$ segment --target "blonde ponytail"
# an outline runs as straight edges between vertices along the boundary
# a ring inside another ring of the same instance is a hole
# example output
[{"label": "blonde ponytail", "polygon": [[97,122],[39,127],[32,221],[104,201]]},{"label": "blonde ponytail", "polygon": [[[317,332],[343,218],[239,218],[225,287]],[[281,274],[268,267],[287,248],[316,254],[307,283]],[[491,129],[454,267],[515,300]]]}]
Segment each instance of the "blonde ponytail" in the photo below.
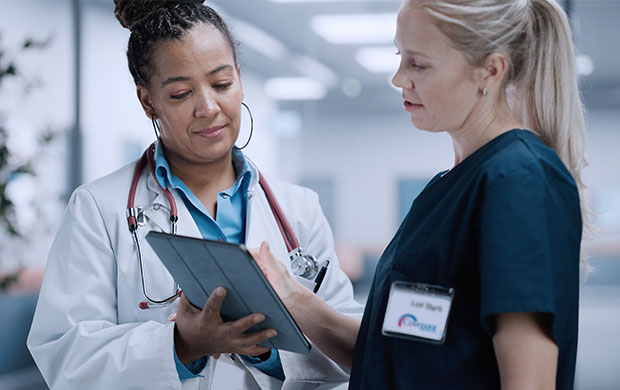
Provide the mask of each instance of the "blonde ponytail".
[{"label": "blonde ponytail", "polygon": [[[491,53],[500,52],[507,55],[510,65],[504,84],[509,102],[516,115],[523,120],[525,126],[536,133],[546,145],[554,149],[574,178],[580,192],[582,217],[585,231],[589,230],[589,215],[583,203],[584,186],[580,171],[586,166],[585,151],[586,131],[583,106],[578,87],[573,39],[569,22],[565,13],[555,0],[409,0],[417,7],[435,18],[437,27],[444,33],[454,48],[460,51],[473,66],[481,66]],[[587,268],[586,259],[582,254],[582,265]]]},{"label": "blonde ponytail", "polygon": [[522,89],[525,93],[527,107],[524,118],[527,126],[538,133],[542,140],[556,151],[573,176],[581,191],[584,187],[581,176],[581,170],[587,165],[584,154],[586,138],[584,112],[579,92],[573,41],[569,23],[565,13],[555,1],[543,0],[531,0],[531,35],[536,38],[532,40],[529,61],[523,65],[535,70],[522,79]]}]

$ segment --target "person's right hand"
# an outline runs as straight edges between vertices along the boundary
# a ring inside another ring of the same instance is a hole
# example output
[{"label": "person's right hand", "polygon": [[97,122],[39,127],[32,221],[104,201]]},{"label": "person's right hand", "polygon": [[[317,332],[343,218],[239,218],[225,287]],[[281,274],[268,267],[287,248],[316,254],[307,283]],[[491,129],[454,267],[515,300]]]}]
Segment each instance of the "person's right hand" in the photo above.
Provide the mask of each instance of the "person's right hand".
[{"label": "person's right hand", "polygon": [[264,320],[264,316],[260,314],[253,314],[232,322],[224,322],[220,316],[220,308],[226,294],[226,290],[219,286],[210,295],[203,309],[199,310],[189,302],[185,295],[181,295],[176,317],[174,339],[177,356],[182,363],[186,365],[203,356],[211,355],[216,358],[223,353],[235,353],[256,356],[271,350],[270,349],[256,345],[278,333],[273,329],[269,329],[250,334],[243,333],[256,324]]}]

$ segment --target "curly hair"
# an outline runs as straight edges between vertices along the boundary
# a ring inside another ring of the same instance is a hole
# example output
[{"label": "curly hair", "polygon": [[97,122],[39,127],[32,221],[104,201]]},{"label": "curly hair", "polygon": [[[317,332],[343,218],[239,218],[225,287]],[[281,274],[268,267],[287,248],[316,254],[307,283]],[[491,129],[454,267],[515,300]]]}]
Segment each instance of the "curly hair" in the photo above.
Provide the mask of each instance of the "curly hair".
[{"label": "curly hair", "polygon": [[231,49],[235,64],[237,64],[237,44],[225,23],[218,13],[211,8],[203,4],[204,0],[113,0],[116,6],[115,14],[121,25],[131,31],[127,50],[128,66],[136,85],[141,85],[148,88],[153,69],[152,60],[153,51],[159,43],[168,40],[181,38],[198,23],[208,24],[220,31]]}]

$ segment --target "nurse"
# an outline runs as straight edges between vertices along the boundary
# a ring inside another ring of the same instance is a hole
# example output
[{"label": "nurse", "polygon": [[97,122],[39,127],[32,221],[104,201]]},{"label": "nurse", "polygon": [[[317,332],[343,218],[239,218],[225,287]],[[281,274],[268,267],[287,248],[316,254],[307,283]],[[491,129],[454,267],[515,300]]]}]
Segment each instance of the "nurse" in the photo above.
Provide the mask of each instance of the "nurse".
[{"label": "nurse", "polygon": [[[131,33],[127,52],[129,67],[137,87],[137,94],[147,117],[159,133],[153,155],[155,175],[142,168],[135,195],[139,226],[137,232],[142,251],[142,265],[126,219],[127,199],[136,166],[136,161],[110,175],[80,187],[72,194],[51,253],[27,345],[49,387],[56,389],[210,389],[216,362],[228,361],[244,370],[246,389],[346,388],[349,374],[315,347],[308,355],[266,349],[256,345],[274,334],[272,329],[249,335],[242,333],[263,318],[259,313],[231,322],[223,322],[218,311],[226,291],[215,290],[202,310],[194,309],[184,297],[169,304],[144,304],[148,301],[164,300],[177,293],[171,276],[143,238],[150,230],[170,232],[171,207],[162,188],[170,191],[178,210],[178,235],[219,239],[255,247],[266,240],[289,267],[288,252],[264,191],[260,188],[257,168],[234,146],[239,134],[243,94],[235,43],[220,16],[200,1],[150,1],[116,0],[116,17]],[[330,228],[320,208],[317,195],[307,189],[269,179],[270,186],[302,247],[323,265],[328,259],[332,262],[317,295],[341,314],[361,317],[362,307],[354,301],[351,283],[338,266]]]},{"label": "nurse", "polygon": [[403,105],[415,127],[433,133],[446,132],[452,137],[455,166],[436,175],[414,201],[409,212],[379,261],[361,323],[341,315],[302,289],[270,256],[266,243],[255,257],[298,323],[315,344],[343,366],[352,367],[350,389],[573,389],[577,342],[580,254],[583,208],[580,204],[585,131],[584,117],[578,89],[571,32],[566,15],[555,0],[405,0],[399,12],[395,42],[401,61],[392,83],[402,90]]}]

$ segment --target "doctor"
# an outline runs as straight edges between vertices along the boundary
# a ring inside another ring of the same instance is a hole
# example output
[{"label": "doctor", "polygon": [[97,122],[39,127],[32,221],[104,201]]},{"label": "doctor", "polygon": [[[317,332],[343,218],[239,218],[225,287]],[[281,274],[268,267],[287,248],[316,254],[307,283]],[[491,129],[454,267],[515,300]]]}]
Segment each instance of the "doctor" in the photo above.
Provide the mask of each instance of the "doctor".
[{"label": "doctor", "polygon": [[[225,296],[223,289],[214,290],[202,311],[192,307],[184,296],[178,301],[174,280],[143,239],[150,230],[171,232],[173,218],[179,235],[219,239],[254,247],[267,240],[279,258],[288,259],[288,251],[264,190],[260,187],[258,169],[234,145],[239,133],[243,93],[234,42],[226,26],[217,13],[199,1],[115,1],[117,19],[131,31],[127,54],[140,102],[159,135],[157,143],[145,153],[154,168],[136,169],[137,162],[77,189],[71,197],[52,249],[27,345],[50,388],[63,389],[123,389],[127,388],[210,389],[216,362],[226,360],[244,370],[246,389],[329,389],[347,386],[348,374],[315,346],[308,355],[265,349],[256,344],[274,335],[271,329],[248,335],[243,332],[264,318],[258,313],[234,322],[222,322],[218,308]],[[361,306],[354,301],[351,283],[338,266],[330,229],[313,191],[270,179],[271,189],[301,246],[321,264],[332,261],[317,295],[338,312],[360,318]],[[137,179],[133,199],[137,228],[134,238],[127,221],[128,196],[133,178]]]}]

